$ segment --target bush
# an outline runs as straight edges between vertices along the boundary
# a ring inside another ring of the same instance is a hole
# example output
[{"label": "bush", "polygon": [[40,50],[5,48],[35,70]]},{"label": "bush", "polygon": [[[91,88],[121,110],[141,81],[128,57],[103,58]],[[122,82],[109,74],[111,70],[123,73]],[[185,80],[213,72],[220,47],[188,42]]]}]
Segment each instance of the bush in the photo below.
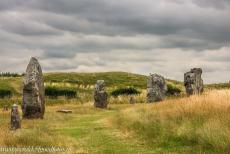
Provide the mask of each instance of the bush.
[{"label": "bush", "polygon": [[64,96],[68,98],[75,98],[77,94],[75,90],[59,87],[46,87],[45,90],[45,95],[51,98],[57,98],[59,96]]},{"label": "bush", "polygon": [[120,95],[135,95],[140,94],[140,92],[134,88],[133,87],[130,87],[126,88],[120,88],[115,90],[111,92],[111,95],[116,97]]},{"label": "bush", "polygon": [[17,73],[5,72],[4,72],[0,72],[0,77],[20,77],[23,76]]},{"label": "bush", "polygon": [[181,93],[181,89],[171,84],[167,84],[167,95],[173,95],[177,96],[178,95]]},{"label": "bush", "polygon": [[5,98],[5,97],[9,98],[12,97],[12,92],[10,90],[0,89],[0,98]]}]

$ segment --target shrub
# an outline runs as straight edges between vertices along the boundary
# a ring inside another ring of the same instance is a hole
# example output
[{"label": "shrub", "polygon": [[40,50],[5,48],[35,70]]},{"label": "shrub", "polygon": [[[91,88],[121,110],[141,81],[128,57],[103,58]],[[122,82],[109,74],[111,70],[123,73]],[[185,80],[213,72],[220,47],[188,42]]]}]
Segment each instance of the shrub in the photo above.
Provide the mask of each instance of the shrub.
[{"label": "shrub", "polygon": [[23,76],[17,73],[5,72],[0,72],[0,77],[18,77]]},{"label": "shrub", "polygon": [[77,94],[75,90],[70,89],[61,87],[49,87],[51,86],[45,88],[45,95],[51,98],[57,98],[59,96],[64,96],[68,98],[75,98]]},{"label": "shrub", "polygon": [[181,89],[171,84],[167,84],[167,95],[176,95],[176,96],[180,94],[181,93]]},{"label": "shrub", "polygon": [[140,92],[134,88],[133,87],[130,87],[126,88],[120,88],[115,90],[111,92],[111,95],[116,97],[120,95],[135,95],[140,94]]},{"label": "shrub", "polygon": [[5,98],[5,97],[9,98],[12,97],[12,92],[10,90],[0,89],[0,98]]}]

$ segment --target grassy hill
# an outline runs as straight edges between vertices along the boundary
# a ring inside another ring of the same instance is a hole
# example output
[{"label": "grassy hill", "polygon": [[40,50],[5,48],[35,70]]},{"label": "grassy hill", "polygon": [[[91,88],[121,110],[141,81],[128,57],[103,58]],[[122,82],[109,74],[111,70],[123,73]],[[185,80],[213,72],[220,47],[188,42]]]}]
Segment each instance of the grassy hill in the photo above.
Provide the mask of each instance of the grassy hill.
[{"label": "grassy hill", "polygon": [[85,86],[89,85],[93,85],[95,84],[97,80],[105,80],[106,84],[106,86],[111,87],[115,87],[132,86],[140,88],[144,88],[146,84],[146,76],[142,75],[135,74],[123,72],[106,72],[104,73],[49,73],[45,74],[45,82],[69,83],[81,85],[85,85]]},{"label": "grassy hill", "polygon": [[[136,74],[124,72],[104,72],[102,73],[46,73],[45,76],[45,82],[64,82],[77,84],[88,85],[93,85],[95,84],[97,80],[105,80],[106,84],[106,86],[111,87],[126,87],[130,86],[142,89],[145,89],[146,87],[146,82],[147,76]],[[180,85],[183,83],[173,80],[166,80],[169,82],[176,85]]]},{"label": "grassy hill", "polygon": [[[124,72],[105,72],[101,73],[44,73],[44,79],[46,88],[50,86],[53,87],[57,87],[60,89],[69,89],[77,91],[77,98],[71,99],[66,99],[62,97],[55,99],[46,98],[47,105],[55,104],[59,103],[59,104],[75,102],[75,103],[80,104],[92,101],[92,95],[94,88],[94,86],[97,80],[104,80],[106,84],[106,88],[109,94],[115,89],[120,88],[133,87],[142,92],[146,90],[146,84],[147,76],[136,74]],[[9,104],[16,103],[20,104],[22,100],[21,98],[22,92],[22,81],[23,81],[22,77],[0,77],[0,89],[3,89],[12,91],[14,97],[10,99],[0,99],[0,106],[3,106],[3,104]],[[172,80],[167,80],[167,82],[183,90],[183,84],[180,82]],[[129,99],[128,97],[122,100],[116,99],[111,98],[110,103],[128,103]],[[136,100],[140,102],[145,102],[145,93],[141,96],[137,96]]]},{"label": "grassy hill", "polygon": [[224,83],[212,84],[209,84],[205,85],[205,88],[210,89],[230,89],[230,82],[228,82]]},{"label": "grassy hill", "polygon": [[[140,91],[146,91],[146,84],[147,76],[138,74],[123,72],[118,72],[84,73],[62,73],[44,73],[45,86],[53,86],[58,87],[62,89],[69,89],[76,90],[78,98],[71,100],[62,99],[56,100],[47,98],[47,104],[66,103],[73,102],[83,103],[88,102],[92,100],[92,95],[95,84],[97,80],[105,80],[107,92],[111,93],[114,89],[129,87],[133,87]],[[11,102],[17,102],[19,103],[21,102],[22,86],[22,77],[0,77],[0,89],[11,90],[15,98],[16,97],[14,101],[11,98]],[[213,84],[205,85],[205,89],[217,89],[230,88],[230,83],[223,83],[221,84]],[[185,90],[182,82],[168,79],[166,79],[167,83],[172,85],[182,90],[182,95]],[[136,98],[141,102],[145,102],[144,93],[142,97]],[[4,100],[0,99],[0,107],[2,104],[1,102],[10,102],[10,100]],[[111,102],[121,103],[121,101],[117,101],[117,99],[111,99]],[[127,98],[125,104],[129,98]]]},{"label": "grassy hill", "polygon": [[[54,85],[74,87],[79,90],[86,89],[93,89],[94,86],[97,80],[105,80],[106,86],[109,89],[113,89],[121,87],[134,87],[138,89],[145,89],[146,87],[146,81],[147,77],[143,75],[136,74],[124,72],[104,72],[102,73],[44,73],[44,77],[46,85]],[[22,85],[22,77],[0,77],[0,88],[12,90],[17,96],[21,93]],[[182,83],[177,81],[171,80],[167,80],[167,82],[177,86],[182,87],[183,85]]]}]

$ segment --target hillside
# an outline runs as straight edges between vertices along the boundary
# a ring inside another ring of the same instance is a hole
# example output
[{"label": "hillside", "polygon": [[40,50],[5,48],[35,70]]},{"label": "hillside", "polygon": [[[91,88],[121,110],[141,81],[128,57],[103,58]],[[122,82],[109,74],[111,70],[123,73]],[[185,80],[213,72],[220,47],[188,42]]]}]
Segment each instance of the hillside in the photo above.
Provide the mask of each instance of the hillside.
[{"label": "hillside", "polygon": [[[146,87],[146,76],[142,75],[124,72],[106,72],[102,73],[44,73],[44,77],[46,85],[54,85],[63,86],[74,87],[80,91],[88,89],[91,92],[97,80],[105,80],[106,86],[109,90],[116,88],[123,87],[134,87],[138,89],[145,89]],[[12,90],[14,94],[19,95],[21,93],[22,85],[22,78],[20,77],[0,77],[0,88]],[[172,80],[167,80],[168,82],[178,86],[182,88],[183,86],[184,85],[180,82]]]},{"label": "hillside", "polygon": [[[79,84],[86,85],[93,85],[95,84],[97,80],[105,80],[107,86],[110,87],[124,87],[131,86],[142,89],[146,88],[146,81],[147,77],[143,75],[136,74],[124,72],[105,72],[101,73],[46,73],[45,76],[45,82],[63,82]],[[168,80],[168,82],[178,85],[182,84],[180,82],[172,80]]]},{"label": "hillside", "polygon": [[230,82],[227,82],[223,83],[209,84],[205,85],[205,88],[210,89],[229,89],[230,87]]}]

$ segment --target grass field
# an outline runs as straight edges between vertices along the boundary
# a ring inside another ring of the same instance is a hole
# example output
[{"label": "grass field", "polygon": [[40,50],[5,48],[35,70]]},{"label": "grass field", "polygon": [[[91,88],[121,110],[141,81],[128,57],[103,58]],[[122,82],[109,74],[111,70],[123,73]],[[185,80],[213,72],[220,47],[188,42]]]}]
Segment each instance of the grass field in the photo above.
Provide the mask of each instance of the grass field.
[{"label": "grass field", "polygon": [[[147,77],[143,75],[129,73],[123,72],[106,72],[104,73],[45,73],[44,75],[45,85],[63,86],[68,87],[73,87],[80,91],[87,92],[87,89],[90,93],[91,92],[97,80],[105,80],[106,86],[108,91],[110,91],[113,89],[121,87],[134,87],[138,89],[145,89],[146,87],[146,81]],[[11,89],[15,94],[16,95],[20,95],[22,92],[22,77],[0,77],[0,83],[1,87],[0,88]],[[182,88],[183,84],[180,82],[172,80],[167,80],[167,82],[178,86]]]},{"label": "grass field", "polygon": [[[22,129],[13,132],[9,130],[10,115],[9,111],[7,112],[0,111],[0,147],[62,147],[72,149],[69,153],[122,154],[130,154],[137,153],[141,154],[176,153],[230,153],[230,96],[229,83],[206,85],[206,92],[202,95],[198,96],[186,97],[182,95],[175,97],[168,97],[165,101],[155,104],[146,104],[146,76],[122,72],[109,72],[105,73],[52,73],[44,74],[46,86],[52,86],[76,89],[77,93],[77,97],[72,99],[67,99],[64,97],[58,97],[58,99],[51,99],[46,96],[46,111],[44,120],[22,120]],[[105,110],[95,109],[92,104],[93,99],[92,95],[95,82],[99,79],[103,79],[106,83],[106,87],[109,93],[116,88],[130,87],[134,87],[140,91],[140,95],[133,96],[136,104],[129,104],[130,96],[109,97],[109,108]],[[13,104],[14,103],[20,104],[22,100],[22,77],[0,77],[0,88],[10,90],[15,94],[10,98],[0,99],[0,106]],[[180,88],[184,94],[183,84],[180,81],[168,80],[166,82]],[[72,114],[57,113],[56,110],[65,108],[73,110]]]},{"label": "grass field", "polygon": [[[15,146],[19,147],[32,146],[40,146],[45,147],[54,146],[67,147],[72,149],[71,153],[85,153],[126,154],[139,153],[143,154],[158,153],[230,153],[230,90],[217,90],[208,92],[201,96],[194,96],[187,98],[171,99],[155,104],[115,104],[109,105],[109,109],[103,110],[93,108],[92,103],[78,104],[73,103],[61,105],[48,106],[43,120],[22,120],[22,129],[15,132],[9,131],[9,113],[0,111],[0,146],[10,147]],[[73,114],[65,114],[56,112],[59,108],[73,109]]]},{"label": "grass field", "polygon": [[[123,72],[107,72],[103,73],[44,73],[45,87],[53,86],[65,89],[67,88],[69,89],[76,90],[77,94],[77,98],[71,99],[66,99],[62,97],[55,99],[46,98],[47,105],[62,104],[66,104],[70,103],[81,104],[86,103],[92,101],[92,96],[95,84],[97,80],[105,80],[106,85],[106,89],[109,94],[114,90],[118,88],[122,88],[133,87],[139,91],[142,91],[146,89],[146,76],[142,75],[135,74]],[[13,94],[13,98],[9,99],[8,98],[4,99],[0,99],[0,106],[7,105],[11,105],[14,103],[20,104],[22,100],[22,81],[23,81],[22,77],[0,77],[0,89],[10,90]],[[181,82],[172,80],[167,80],[167,83],[175,86],[183,90],[183,85]],[[111,97],[111,103],[124,103],[119,100],[125,100],[123,99],[115,99]],[[139,102],[145,102],[145,98],[141,97],[137,97]],[[127,103],[129,98],[124,98],[126,99],[125,103]]]}]

